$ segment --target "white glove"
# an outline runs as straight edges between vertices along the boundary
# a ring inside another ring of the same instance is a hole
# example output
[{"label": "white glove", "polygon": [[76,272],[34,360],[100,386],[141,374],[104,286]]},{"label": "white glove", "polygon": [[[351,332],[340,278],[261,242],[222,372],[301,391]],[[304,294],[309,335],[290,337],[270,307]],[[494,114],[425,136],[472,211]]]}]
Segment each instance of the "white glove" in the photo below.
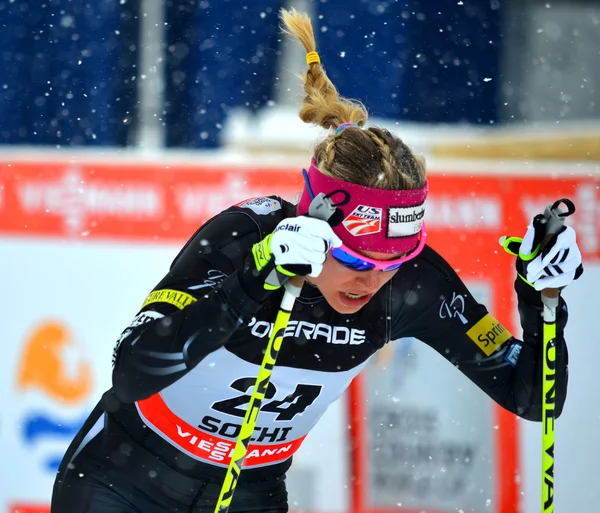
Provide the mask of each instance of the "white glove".
[{"label": "white glove", "polygon": [[[327,222],[319,219],[303,216],[283,219],[277,226],[272,236],[270,249],[276,265],[284,267],[288,266],[306,266],[306,274],[312,277],[316,277],[321,273],[327,254],[331,247],[338,247],[343,243]],[[305,274],[300,272],[296,274]]]},{"label": "white glove", "polygon": [[[539,233],[540,227],[534,220],[529,226],[519,249],[519,256],[523,263],[524,278],[534,286],[535,290],[540,291],[547,288],[555,288],[560,289],[566,286],[579,277],[583,271],[582,256],[577,244],[575,231],[569,226],[564,226],[560,232],[532,259],[531,257],[534,250],[534,239],[536,245],[540,237]],[[538,231],[536,238],[536,227]]]}]

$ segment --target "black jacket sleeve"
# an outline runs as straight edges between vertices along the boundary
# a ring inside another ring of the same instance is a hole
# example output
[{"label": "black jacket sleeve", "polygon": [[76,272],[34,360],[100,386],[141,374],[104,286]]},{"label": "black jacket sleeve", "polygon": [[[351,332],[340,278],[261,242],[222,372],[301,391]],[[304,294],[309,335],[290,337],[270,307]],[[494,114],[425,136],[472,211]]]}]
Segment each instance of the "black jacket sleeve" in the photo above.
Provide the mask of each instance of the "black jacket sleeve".
[{"label": "black jacket sleeve", "polygon": [[206,223],[188,242],[174,261],[169,272],[148,296],[131,325],[124,331],[116,345],[113,357],[113,391],[122,402],[132,402],[146,398],[172,384],[192,369],[208,354],[223,346],[238,327],[252,317],[269,293],[255,282],[259,279],[252,271],[250,248],[266,235],[265,228],[277,223],[262,216],[264,222],[247,209],[232,207]]},{"label": "black jacket sleeve", "polygon": [[[452,363],[483,391],[502,407],[528,420],[541,421],[542,408],[542,359],[543,355],[542,330],[543,324],[541,294],[517,278],[515,283],[518,299],[518,306],[523,334],[523,341],[518,340],[475,299],[449,264],[430,248],[426,248],[416,267],[418,273],[406,298],[402,301],[404,305],[394,320],[392,339],[412,336],[427,344]],[[561,414],[566,397],[568,356],[563,333],[567,320],[566,303],[561,299],[557,320],[556,361],[556,417]],[[517,358],[512,365],[505,358],[515,343],[523,345]],[[408,275],[400,278],[409,279]]]}]

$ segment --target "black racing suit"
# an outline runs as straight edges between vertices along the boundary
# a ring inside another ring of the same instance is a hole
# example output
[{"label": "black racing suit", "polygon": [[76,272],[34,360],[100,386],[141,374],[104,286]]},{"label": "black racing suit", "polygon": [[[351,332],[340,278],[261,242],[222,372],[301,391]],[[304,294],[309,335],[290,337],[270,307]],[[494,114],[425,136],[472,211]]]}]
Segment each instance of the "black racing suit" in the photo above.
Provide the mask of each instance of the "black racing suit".
[{"label": "black racing suit", "polygon": [[[249,249],[273,230],[281,219],[295,215],[294,205],[272,196],[270,213],[234,206],[211,219],[189,240],[115,347],[112,388],[105,393],[65,455],[53,490],[52,513],[93,512],[213,512],[226,468],[222,452],[214,451],[216,439],[197,441],[209,433],[228,443],[237,437],[234,420],[240,421],[268,339],[268,328],[277,314],[283,291],[266,292],[258,281]],[[391,340],[413,336],[436,350],[502,407],[528,420],[541,421],[542,306],[540,294],[519,279],[515,281],[523,335],[522,348],[515,367],[504,360],[508,349],[517,341],[475,300],[449,264],[428,245],[415,260],[404,266],[357,314],[341,315],[331,308],[315,287],[307,283],[294,307],[272,378],[274,388],[268,393],[258,422],[271,423],[257,428],[255,442],[291,442],[284,448],[256,451],[258,464],[243,470],[230,511],[249,511],[287,512],[285,474],[293,458],[285,456],[268,456],[293,446],[291,435],[301,424],[306,431],[376,351]],[[556,415],[560,415],[566,396],[568,355],[562,332],[567,320],[566,305],[561,298],[558,319],[556,399]],[[442,308],[461,309],[456,316],[439,315]],[[282,387],[293,391],[283,398],[276,387]],[[170,430],[160,427],[167,417],[172,421]],[[152,410],[157,404],[163,410],[162,418]],[[264,465],[263,457],[280,458]]]}]

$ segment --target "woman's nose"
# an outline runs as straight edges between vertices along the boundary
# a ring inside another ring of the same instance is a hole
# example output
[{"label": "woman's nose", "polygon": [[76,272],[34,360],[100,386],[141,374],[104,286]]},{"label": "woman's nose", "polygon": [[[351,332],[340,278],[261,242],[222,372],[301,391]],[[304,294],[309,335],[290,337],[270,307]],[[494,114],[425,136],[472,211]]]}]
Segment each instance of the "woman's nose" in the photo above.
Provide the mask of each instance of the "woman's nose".
[{"label": "woman's nose", "polygon": [[357,284],[363,287],[370,289],[374,289],[378,287],[379,283],[379,275],[383,273],[375,271],[366,271],[357,276]]}]

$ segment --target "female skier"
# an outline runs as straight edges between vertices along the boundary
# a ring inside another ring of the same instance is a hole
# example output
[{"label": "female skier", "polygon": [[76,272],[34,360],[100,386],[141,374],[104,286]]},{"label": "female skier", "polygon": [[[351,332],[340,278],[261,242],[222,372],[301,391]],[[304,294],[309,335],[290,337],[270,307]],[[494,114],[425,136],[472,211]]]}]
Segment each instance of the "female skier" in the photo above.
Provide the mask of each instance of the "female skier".
[{"label": "female skier", "polygon": [[[305,188],[297,206],[275,196],[250,199],[225,210],[204,224],[182,249],[164,278],[153,289],[115,347],[113,382],[67,451],[57,476],[52,499],[52,513],[213,513],[283,292],[282,285],[295,274],[306,279],[292,314],[230,509],[234,512],[288,512],[285,474],[308,432],[377,351],[392,340],[412,336],[431,346],[501,406],[525,419],[541,420],[542,288],[563,288],[582,273],[581,258],[572,228],[566,227],[540,251],[539,243],[544,234],[540,216],[535,217],[520,245],[515,285],[524,340],[518,341],[471,294],[446,260],[426,244],[425,206],[428,189],[424,165],[399,138],[383,128],[366,127],[367,113],[363,105],[341,97],[321,66],[309,17],[292,10],[281,12],[285,27],[306,49],[308,69],[304,78],[305,99],[300,111],[300,119],[331,131],[314,149],[313,159],[305,175]],[[567,353],[563,333],[568,311],[561,298],[557,325],[556,412],[560,416],[567,389]],[[308,216],[313,199],[322,193],[337,205],[336,218],[328,221]],[[439,316],[443,305],[452,315]]]}]

